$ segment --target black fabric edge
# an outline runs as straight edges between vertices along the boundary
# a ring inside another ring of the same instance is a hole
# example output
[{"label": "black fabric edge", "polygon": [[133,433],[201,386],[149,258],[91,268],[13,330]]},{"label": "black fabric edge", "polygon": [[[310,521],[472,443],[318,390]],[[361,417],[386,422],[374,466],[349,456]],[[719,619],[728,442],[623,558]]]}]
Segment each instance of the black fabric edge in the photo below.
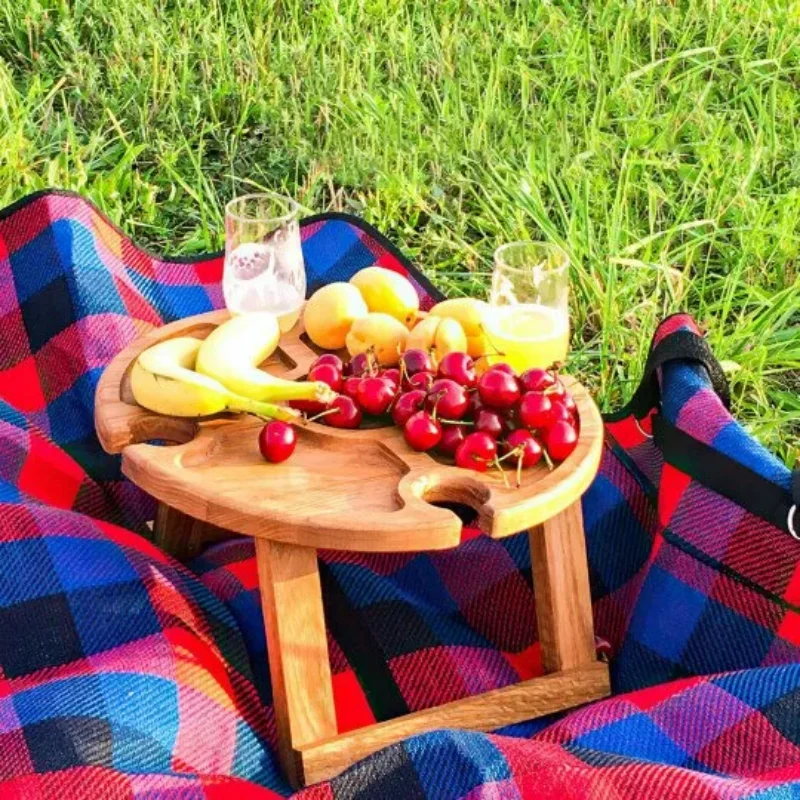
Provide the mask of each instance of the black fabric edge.
[{"label": "black fabric edge", "polygon": [[660,450],[666,462],[706,487],[733,502],[782,531],[789,533],[788,515],[793,503],[791,493],[739,462],[697,439],[670,423],[661,415],[654,415],[653,420],[654,442]]},{"label": "black fabric edge", "polygon": [[[48,188],[33,192],[21,198],[0,210],[0,221],[7,219],[18,211],[47,196],[57,196],[74,198],[81,201],[103,218],[108,225],[119,234],[129,240],[137,250],[146,256],[166,264],[183,265],[192,265],[224,257],[224,250],[188,256],[166,256],[151,251],[134,242],[131,236],[124,231],[102,210],[91,200],[76,191]],[[391,241],[381,232],[369,223],[356,216],[342,212],[325,212],[301,218],[300,227],[330,220],[344,221],[362,230],[375,240],[388,252],[395,257],[432,298],[439,300],[445,299],[443,293],[435,287],[428,277]]]},{"label": "black fabric edge", "polygon": [[[645,376],[644,374],[631,397],[623,406],[615,411],[606,412],[602,416],[604,421],[613,423],[621,421],[634,414],[635,399],[638,394]],[[686,316],[693,317],[689,311],[678,311],[673,313],[661,320],[652,335],[648,349],[648,359],[655,347],[655,338],[660,328],[671,319],[680,316]],[[664,341],[670,337],[668,336]]]}]

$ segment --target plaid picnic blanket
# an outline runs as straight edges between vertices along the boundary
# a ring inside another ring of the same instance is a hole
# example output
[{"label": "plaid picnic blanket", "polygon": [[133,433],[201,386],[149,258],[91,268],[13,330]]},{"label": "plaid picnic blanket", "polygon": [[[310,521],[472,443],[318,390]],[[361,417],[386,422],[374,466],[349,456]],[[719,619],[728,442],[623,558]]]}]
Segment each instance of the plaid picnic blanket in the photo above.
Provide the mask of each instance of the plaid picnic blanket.
[{"label": "plaid picnic blanket", "polygon": [[[252,545],[237,538],[209,549],[188,568],[162,553],[145,539],[153,504],[120,475],[118,459],[103,454],[93,434],[93,387],[108,360],[147,327],[221,306],[221,256],[165,261],[139,249],[90,204],[74,194],[51,192],[31,196],[0,214],[0,798],[276,797],[290,794],[274,758],[275,733]],[[800,579],[797,544],[763,498],[791,503],[791,475],[732,419],[724,404],[713,366],[698,344],[686,353],[672,345],[699,339],[694,321],[680,314],[659,327],[652,352],[673,357],[653,360],[644,393],[609,421],[601,472],[583,500],[597,632],[609,645],[615,697],[564,715],[511,727],[491,735],[446,730],[412,738],[366,759],[333,781],[306,790],[306,797],[660,797],[800,797]],[[462,545],[454,551],[411,555],[322,554],[321,567],[339,728],[346,730],[540,673],[529,557],[524,535],[496,542],[467,527]],[[382,235],[352,218],[333,214],[305,220],[302,232],[310,289],[374,263],[409,274],[428,305],[437,293]],[[728,490],[721,473],[738,487],[755,487],[759,501]]]}]

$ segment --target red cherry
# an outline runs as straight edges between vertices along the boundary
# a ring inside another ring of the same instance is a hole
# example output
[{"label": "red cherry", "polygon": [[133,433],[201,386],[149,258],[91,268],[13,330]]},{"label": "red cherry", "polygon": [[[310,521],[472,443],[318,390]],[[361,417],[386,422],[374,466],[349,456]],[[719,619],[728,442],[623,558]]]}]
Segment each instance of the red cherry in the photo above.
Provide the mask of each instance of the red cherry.
[{"label": "red cherry", "polygon": [[481,376],[478,383],[478,390],[481,399],[484,404],[496,409],[508,409],[516,404],[520,396],[519,386],[515,377],[506,371],[494,367]]},{"label": "red cherry", "polygon": [[567,409],[573,416],[577,416],[578,412],[576,404],[574,398],[571,394],[567,393],[561,401],[560,401]]},{"label": "red cherry", "polygon": [[550,456],[553,461],[563,461],[574,451],[578,440],[578,435],[575,427],[571,424],[563,421],[559,421],[552,426],[546,433],[545,438],[545,446]]},{"label": "red cherry", "polygon": [[519,379],[523,391],[543,392],[555,384],[556,380],[552,373],[540,368],[532,368],[522,373]]},{"label": "red cherry", "polygon": [[538,392],[527,392],[522,398],[518,407],[518,414],[520,422],[527,428],[538,429],[544,429],[550,426],[552,410],[552,404],[548,395]]},{"label": "red cherry", "polygon": [[565,386],[560,380],[555,380],[552,386],[548,388],[547,393],[552,400],[562,400],[566,397],[567,393]]},{"label": "red cherry", "polygon": [[296,433],[292,425],[282,421],[274,420],[265,425],[260,432],[258,440],[260,452],[265,459],[273,463],[281,463],[291,456],[295,449],[296,443]]},{"label": "red cherry", "polygon": [[476,387],[477,379],[474,360],[470,356],[465,353],[459,352],[451,352],[444,356],[439,364],[438,371],[439,378],[448,378],[465,387],[470,388]]},{"label": "red cherry", "polygon": [[497,439],[504,435],[508,429],[507,423],[503,416],[499,413],[490,409],[481,408],[475,417],[475,430],[490,435],[493,439]]},{"label": "red cherry", "polygon": [[368,377],[362,379],[357,390],[356,401],[361,408],[368,413],[378,415],[385,413],[391,404],[395,396],[395,389],[391,382],[380,377]]},{"label": "red cherry", "polygon": [[551,401],[552,407],[550,418],[549,426],[551,426],[557,422],[563,421],[573,425],[574,419],[573,414],[568,409],[564,401],[562,400]]},{"label": "red cherry", "polygon": [[404,435],[409,446],[418,451],[427,451],[436,446],[442,438],[443,432],[441,424],[425,411],[419,411],[411,416],[407,421],[404,427]]},{"label": "red cherry", "polygon": [[332,401],[327,410],[334,410],[334,413],[330,413],[321,418],[324,423],[333,427],[349,429],[356,428],[359,426],[362,420],[362,412],[354,400],[348,396],[341,395]]},{"label": "red cherry", "polygon": [[473,391],[468,393],[468,407],[466,416],[470,418],[475,418],[480,410],[484,408],[483,402],[481,400],[478,391]]},{"label": "red cherry", "polygon": [[543,450],[539,441],[527,430],[521,428],[510,433],[507,438],[505,444],[505,451],[510,452],[515,450],[519,450],[521,454],[522,464],[522,468],[528,468],[537,464],[542,457]]},{"label": "red cherry", "polygon": [[401,379],[400,370],[396,368],[391,368],[383,371],[380,375],[383,379],[391,381],[395,387],[395,391],[399,390]]},{"label": "red cherry", "polygon": [[311,366],[312,369],[318,366],[325,364],[332,366],[338,371],[343,374],[345,368],[342,359],[334,353],[324,353],[315,360]]},{"label": "red cherry", "polygon": [[355,399],[357,396],[358,387],[363,379],[359,376],[349,376],[343,380],[341,393],[346,396]]},{"label": "red cherry", "polygon": [[497,457],[497,445],[494,439],[486,433],[478,432],[469,434],[458,448],[455,455],[455,461],[457,466],[480,472],[486,472],[488,465]]},{"label": "red cherry", "polygon": [[404,426],[411,416],[424,408],[426,396],[426,391],[417,389],[406,392],[398,396],[392,410],[392,417],[396,425],[400,427]]},{"label": "red cherry", "polygon": [[370,373],[370,360],[367,353],[360,353],[353,356],[349,364],[351,376],[362,376]]},{"label": "red cherry", "polygon": [[423,371],[414,374],[405,380],[407,388],[412,389],[422,389],[427,390],[431,385],[434,379],[433,373],[428,371]]},{"label": "red cherry", "polygon": [[423,350],[419,349],[408,349],[400,356],[400,369],[405,375],[409,377],[421,372],[433,372],[434,368],[432,360],[429,354]]},{"label": "red cherry", "polygon": [[505,373],[510,375],[516,377],[516,373],[514,369],[509,364],[504,362],[500,362],[491,366],[487,371],[497,371]]},{"label": "red cherry", "polygon": [[330,364],[321,364],[311,369],[308,374],[308,381],[319,381],[325,383],[335,392],[339,392],[342,387],[342,375],[340,371]]},{"label": "red cherry", "polygon": [[443,432],[441,440],[438,446],[438,450],[444,454],[453,457],[459,447],[465,439],[466,435],[464,426],[458,425],[444,425]]},{"label": "red cherry", "polygon": [[443,378],[433,382],[429,390],[427,401],[429,410],[435,411],[437,415],[443,418],[453,420],[461,419],[467,411],[468,405],[468,399],[466,389],[451,379]]},{"label": "red cherry", "polygon": [[312,416],[318,414],[326,409],[326,405],[324,403],[314,400],[294,400],[289,402],[289,405],[293,408],[302,412],[308,416]]}]

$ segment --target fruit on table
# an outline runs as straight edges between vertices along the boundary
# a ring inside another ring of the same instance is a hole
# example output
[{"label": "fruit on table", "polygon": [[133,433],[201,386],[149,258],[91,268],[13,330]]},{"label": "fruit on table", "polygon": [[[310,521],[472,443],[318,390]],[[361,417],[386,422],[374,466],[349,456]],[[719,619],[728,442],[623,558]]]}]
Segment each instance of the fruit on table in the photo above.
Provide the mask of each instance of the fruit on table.
[{"label": "fruit on table", "polygon": [[520,392],[516,377],[503,370],[492,368],[483,374],[478,382],[478,393],[483,404],[495,409],[509,409],[516,404],[520,397]]},{"label": "fruit on table", "polygon": [[527,370],[520,375],[519,380],[520,385],[525,392],[544,392],[548,389],[556,384],[556,377],[550,372],[546,370],[538,368],[533,368]]},{"label": "fruit on table", "polygon": [[340,357],[333,353],[324,353],[315,360],[313,367],[320,366],[324,364],[332,366],[343,375],[345,374],[345,367],[344,363]]},{"label": "fruit on table", "polygon": [[370,373],[372,368],[374,359],[366,352],[359,353],[352,357],[348,365],[349,371],[352,376],[362,376]]},{"label": "fruit on table", "polygon": [[400,427],[403,427],[410,417],[417,412],[424,409],[427,393],[424,389],[414,389],[399,395],[396,400],[392,408],[392,417],[395,424]]},{"label": "fruit on table", "polygon": [[265,459],[272,463],[281,463],[290,457],[296,448],[296,433],[293,426],[285,422],[276,420],[265,425],[260,432],[258,442],[260,452]]},{"label": "fruit on table", "polygon": [[509,427],[505,418],[498,412],[488,408],[481,408],[475,416],[474,430],[480,432],[486,433],[496,440],[505,435]]},{"label": "fruit on table", "polygon": [[468,398],[465,388],[452,380],[443,377],[433,382],[428,390],[427,399],[428,408],[437,416],[450,420],[458,420],[462,418],[468,409]]},{"label": "fruit on table", "polygon": [[497,444],[493,438],[484,432],[476,432],[468,435],[456,451],[455,460],[457,466],[485,473],[488,467],[497,457]]},{"label": "fruit on table", "polygon": [[[355,357],[344,369],[355,373],[343,380],[337,362],[323,357],[315,361],[309,374],[336,386],[340,380],[343,394],[327,407],[321,421],[334,427],[353,428],[360,426],[363,414],[380,415],[389,412],[395,425],[403,429],[405,440],[412,449],[425,452],[435,448],[439,454],[453,459],[457,466],[485,473],[490,466],[500,470],[508,487],[503,460],[515,466],[519,487],[523,469],[533,467],[545,458],[549,467],[569,457],[577,445],[580,421],[574,399],[555,371],[529,370],[519,377],[510,365],[503,363],[489,367],[476,381],[475,360],[463,352],[453,352],[444,358],[435,374],[429,370],[433,361],[428,353],[412,347],[403,353],[398,367],[386,368],[377,364],[372,352]],[[320,411],[320,404],[306,403],[307,411]]]},{"label": "fruit on table", "polygon": [[361,423],[363,416],[362,411],[353,398],[342,395],[333,400],[328,409],[328,413],[324,416],[323,421],[332,427],[348,429],[358,428]]},{"label": "fruit on table", "polygon": [[410,347],[407,341],[407,348],[400,357],[400,368],[403,375],[409,377],[421,372],[433,372],[434,368],[432,360],[428,352],[422,349]]},{"label": "fruit on table", "polygon": [[467,346],[467,340],[463,329],[457,320],[430,315],[418,323],[410,332],[406,345],[407,349],[421,350],[430,354],[435,366],[443,357],[452,352],[460,352],[465,350]]},{"label": "fruit on table", "polygon": [[574,425],[563,421],[559,421],[549,428],[545,435],[545,446],[550,457],[555,461],[563,461],[572,453],[577,445],[578,435]]},{"label": "fruit on table", "polygon": [[438,376],[444,378],[449,378],[455,381],[461,385],[468,388],[474,388],[477,383],[477,377],[474,360],[470,356],[463,352],[453,352],[447,354],[440,360],[438,368]]},{"label": "fruit on table", "polygon": [[520,401],[518,412],[520,420],[525,427],[533,429],[544,429],[548,428],[553,420],[553,405],[548,395],[541,392],[531,391],[524,394]]},{"label": "fruit on table", "polygon": [[384,370],[380,377],[392,383],[396,395],[398,391],[401,383],[401,377],[400,370],[396,368],[389,368],[391,369]]},{"label": "fruit on table", "polygon": [[306,332],[313,343],[319,347],[328,350],[338,350],[345,346],[347,336],[356,320],[365,317],[368,313],[368,308],[358,288],[350,283],[333,282],[317,290],[307,302],[304,312],[304,323]]},{"label": "fruit on table", "polygon": [[275,402],[284,402],[294,400],[315,400],[328,403],[335,394],[323,383],[286,381],[258,368],[277,348],[280,334],[277,318],[272,314],[264,312],[235,316],[218,326],[200,345],[195,367],[197,372],[214,379],[234,393],[257,400]]},{"label": "fruit on table", "polygon": [[505,440],[504,448],[507,452],[512,453],[517,452],[522,468],[529,468],[536,465],[541,459],[543,454],[543,449],[539,441],[535,438],[531,432],[523,428],[512,431]]},{"label": "fruit on table", "polygon": [[353,356],[369,352],[373,354],[378,364],[385,366],[392,366],[398,363],[402,352],[405,348],[409,333],[407,328],[395,318],[387,314],[379,312],[372,312],[355,320],[352,325],[345,341],[349,353]]},{"label": "fruit on table", "polygon": [[556,422],[563,421],[571,424],[573,420],[573,414],[567,407],[563,400],[556,400],[551,403],[551,410],[550,419],[548,427],[552,427]]},{"label": "fruit on table", "polygon": [[442,437],[438,446],[438,450],[443,454],[452,457],[454,456],[459,447],[463,442],[467,435],[465,426],[459,425],[445,425],[443,429]]},{"label": "fruit on table", "polygon": [[462,348],[473,358],[478,358],[492,352],[493,349],[489,340],[485,333],[485,323],[491,308],[486,302],[473,298],[456,298],[440,302],[431,309],[429,315],[453,319],[459,322],[466,337],[466,347]]},{"label": "fruit on table", "polygon": [[341,393],[346,396],[353,398],[356,398],[358,387],[363,377],[356,375],[351,375],[344,379],[342,385]]},{"label": "fruit on table", "polygon": [[396,389],[391,382],[381,377],[363,377],[358,387],[355,399],[360,407],[369,414],[378,415],[385,413],[388,409],[395,397]]},{"label": "fruit on table", "polygon": [[308,381],[313,382],[321,382],[325,384],[334,392],[340,392],[342,387],[342,373],[336,367],[329,363],[317,364],[308,372]]},{"label": "fruit on table", "polygon": [[378,266],[363,268],[350,279],[350,283],[359,289],[369,311],[387,313],[409,328],[414,324],[419,310],[419,300],[416,290],[409,280],[400,274]]},{"label": "fruit on table", "polygon": [[255,414],[259,416],[291,420],[299,416],[296,411],[270,403],[262,402],[234,394],[219,382],[194,370],[202,341],[191,337],[179,337],[159,342],[141,353],[133,365],[130,375],[131,390],[137,403],[145,408],[165,415],[196,418],[227,411],[241,411]]},{"label": "fruit on table", "polygon": [[428,391],[434,380],[434,375],[432,372],[422,371],[410,376],[405,382],[407,389],[422,389]]},{"label": "fruit on table", "polygon": [[412,415],[405,424],[404,429],[405,440],[415,451],[427,451],[437,446],[442,438],[443,432],[441,423],[425,411],[419,411]]}]

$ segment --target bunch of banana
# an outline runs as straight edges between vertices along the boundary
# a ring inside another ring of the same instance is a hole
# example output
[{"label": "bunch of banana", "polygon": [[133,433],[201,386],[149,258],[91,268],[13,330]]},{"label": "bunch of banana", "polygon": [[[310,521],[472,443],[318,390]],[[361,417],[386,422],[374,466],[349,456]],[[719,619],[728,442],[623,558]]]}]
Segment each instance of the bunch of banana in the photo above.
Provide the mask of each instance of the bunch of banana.
[{"label": "bunch of banana", "polygon": [[291,421],[299,418],[299,412],[278,404],[293,400],[316,400],[327,404],[336,396],[327,385],[319,382],[296,382],[280,379],[256,368],[277,349],[280,333],[277,320],[273,315],[264,313],[235,317],[219,326],[203,341],[189,337],[180,337],[161,342],[143,352],[135,362],[130,376],[133,395],[137,403],[148,409],[171,416],[200,417],[226,411],[248,412],[259,416]]}]

